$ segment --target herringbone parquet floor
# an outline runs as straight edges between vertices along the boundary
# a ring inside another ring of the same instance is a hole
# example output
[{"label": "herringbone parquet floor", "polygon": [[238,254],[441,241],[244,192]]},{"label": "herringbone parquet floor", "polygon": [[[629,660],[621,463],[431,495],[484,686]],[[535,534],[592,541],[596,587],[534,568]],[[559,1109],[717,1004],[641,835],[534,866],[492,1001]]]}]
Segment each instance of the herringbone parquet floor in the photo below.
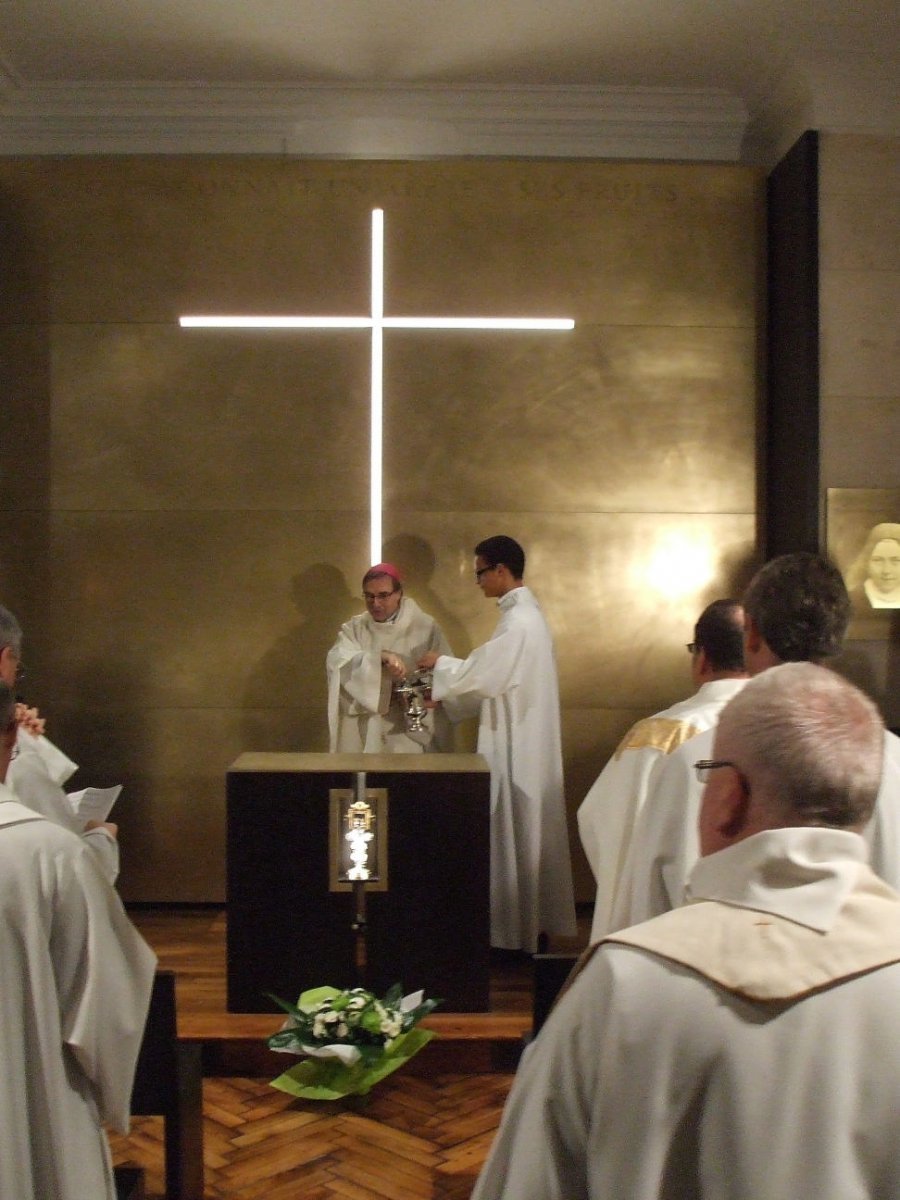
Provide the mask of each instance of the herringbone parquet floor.
[{"label": "herringbone parquet floor", "polygon": [[[270,1087],[267,1077],[214,1076],[203,1079],[205,1200],[468,1200],[495,1133],[513,1074],[475,1071],[439,1052],[440,1038],[422,1051],[411,1065],[376,1086],[365,1107],[298,1101]],[[215,1023],[225,1010],[225,915],[220,910],[133,911],[133,919],[159,956],[160,966],[177,972],[179,1020],[202,1017]],[[146,1200],[163,1197],[162,1118],[134,1117],[129,1137],[110,1135],[114,1163],[138,1165],[146,1170]],[[493,1013],[531,1013],[531,965],[502,956],[492,965],[491,1006]]]},{"label": "herringbone parquet floor", "polygon": [[[376,1087],[364,1107],[299,1101],[271,1088],[264,1079],[212,1078],[204,1081],[206,1200],[451,1200],[468,1200],[496,1129],[513,1076],[506,1074],[443,1075],[430,1079],[401,1072]],[[163,1196],[162,1119],[137,1116],[128,1137],[110,1136],[114,1162],[144,1167],[148,1200]]]}]

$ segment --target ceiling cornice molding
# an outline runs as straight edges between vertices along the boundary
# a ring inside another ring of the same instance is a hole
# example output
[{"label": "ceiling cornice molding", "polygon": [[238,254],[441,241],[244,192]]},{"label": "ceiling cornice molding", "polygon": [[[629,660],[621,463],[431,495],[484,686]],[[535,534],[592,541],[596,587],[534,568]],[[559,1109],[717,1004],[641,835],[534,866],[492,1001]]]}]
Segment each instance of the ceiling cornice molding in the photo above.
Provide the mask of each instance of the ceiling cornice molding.
[{"label": "ceiling cornice molding", "polygon": [[275,153],[348,157],[394,157],[486,155],[635,158],[739,161],[749,115],[742,100],[723,91],[662,88],[523,86],[338,85],[224,86],[169,84],[100,85],[58,84],[23,87],[19,84],[0,94],[0,154],[179,153]]}]

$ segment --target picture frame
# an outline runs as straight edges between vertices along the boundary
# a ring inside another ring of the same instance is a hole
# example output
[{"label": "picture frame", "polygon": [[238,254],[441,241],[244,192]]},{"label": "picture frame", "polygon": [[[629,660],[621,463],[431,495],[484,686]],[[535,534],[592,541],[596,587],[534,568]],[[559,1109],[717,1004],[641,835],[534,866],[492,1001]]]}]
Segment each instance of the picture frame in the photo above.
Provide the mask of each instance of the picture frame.
[{"label": "picture frame", "polygon": [[828,554],[841,571],[853,605],[847,639],[877,640],[890,638],[892,631],[900,628],[900,489],[850,489],[828,488],[826,494],[826,529]]}]

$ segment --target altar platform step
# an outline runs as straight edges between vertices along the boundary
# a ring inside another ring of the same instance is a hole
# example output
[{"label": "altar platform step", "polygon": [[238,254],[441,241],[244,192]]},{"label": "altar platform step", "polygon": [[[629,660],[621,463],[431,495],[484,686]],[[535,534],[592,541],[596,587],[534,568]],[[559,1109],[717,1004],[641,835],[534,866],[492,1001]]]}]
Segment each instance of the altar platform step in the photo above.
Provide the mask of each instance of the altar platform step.
[{"label": "altar platform step", "polygon": [[[408,1073],[430,1075],[448,1072],[478,1073],[515,1070],[522,1049],[531,1029],[531,1015],[526,1013],[484,1013],[452,1014],[434,1013],[422,1022],[422,1027],[435,1032],[435,1038],[422,1053],[411,1060],[404,1069]],[[288,1056],[269,1051],[265,1040],[282,1025],[282,1017],[268,1014],[190,1013],[178,1017],[179,1040],[201,1043],[204,1077],[228,1076],[273,1077],[283,1071],[293,1060]]]},{"label": "altar platform step", "polygon": [[[288,1057],[268,1050],[264,1040],[280,1026],[282,1018],[276,1013],[247,1014],[226,1012],[226,914],[224,908],[211,906],[140,906],[129,906],[129,916],[158,955],[160,967],[176,972],[179,1039],[202,1044],[203,1074],[208,1077],[239,1076],[270,1078],[284,1071]],[[450,1072],[476,1073],[513,1071],[531,1027],[534,998],[532,961],[524,955],[492,952],[489,1012],[454,1013],[437,1010],[424,1023],[437,1034],[433,1042],[404,1068],[404,1072],[434,1075]],[[579,918],[580,938],[550,946],[555,950],[578,950],[585,943],[591,917]],[[341,981],[309,979],[308,987],[327,982],[340,986]]]}]

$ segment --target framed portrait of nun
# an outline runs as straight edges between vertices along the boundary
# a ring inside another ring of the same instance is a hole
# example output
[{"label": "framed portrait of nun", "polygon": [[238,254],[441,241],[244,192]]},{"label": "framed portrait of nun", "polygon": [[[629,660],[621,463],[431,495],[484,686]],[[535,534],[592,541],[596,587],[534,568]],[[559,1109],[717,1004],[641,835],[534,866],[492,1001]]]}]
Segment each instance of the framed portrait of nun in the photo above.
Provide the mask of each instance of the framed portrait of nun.
[{"label": "framed portrait of nun", "polygon": [[859,639],[890,638],[892,630],[900,630],[900,489],[827,489],[827,551],[841,571],[852,601],[853,611],[848,637]]}]

